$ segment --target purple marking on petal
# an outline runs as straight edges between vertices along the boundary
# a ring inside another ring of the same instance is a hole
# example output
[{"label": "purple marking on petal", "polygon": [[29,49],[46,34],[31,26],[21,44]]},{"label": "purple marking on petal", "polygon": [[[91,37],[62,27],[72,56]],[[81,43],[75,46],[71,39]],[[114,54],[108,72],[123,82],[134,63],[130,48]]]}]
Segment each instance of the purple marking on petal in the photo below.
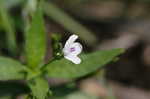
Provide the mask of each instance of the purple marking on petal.
[{"label": "purple marking on petal", "polygon": [[70,48],[70,52],[74,52],[75,50],[75,48]]}]

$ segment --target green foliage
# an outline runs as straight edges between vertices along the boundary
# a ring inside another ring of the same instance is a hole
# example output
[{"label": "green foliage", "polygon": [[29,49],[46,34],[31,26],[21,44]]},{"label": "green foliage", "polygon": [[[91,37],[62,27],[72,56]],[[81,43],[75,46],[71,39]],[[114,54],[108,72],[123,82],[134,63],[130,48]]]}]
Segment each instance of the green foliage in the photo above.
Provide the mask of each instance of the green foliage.
[{"label": "green foliage", "polygon": [[[52,35],[52,47],[54,56],[52,62],[51,60],[48,64],[44,64],[44,60],[46,49],[46,35],[44,22],[43,15],[42,4],[45,4],[44,5],[44,10],[46,14],[48,16],[62,25],[67,29],[72,32],[76,33],[87,43],[91,45],[92,45],[96,44],[97,40],[93,33],[77,22],[71,17],[51,3],[47,4],[48,3],[42,3],[45,1],[43,0],[36,0],[37,5],[32,7],[34,7],[34,10],[30,11],[28,11],[32,9],[23,9],[27,12],[25,16],[25,21],[27,21],[25,35],[25,46],[26,66],[13,59],[5,57],[0,57],[0,80],[6,81],[7,80],[25,80],[30,89],[31,93],[30,95],[25,95],[30,97],[31,94],[32,99],[46,99],[50,94],[48,81],[45,78],[45,76],[52,78],[59,78],[76,79],[87,75],[93,72],[94,72],[108,63],[113,61],[117,56],[124,52],[124,50],[122,49],[117,49],[102,51],[100,51],[88,54],[84,54],[79,57],[82,59],[82,63],[77,65],[64,58],[62,58],[63,56],[62,46],[60,42],[60,37],[56,35]],[[12,5],[21,2],[25,0],[3,0],[1,1],[0,2],[0,19],[2,22],[2,24],[0,24],[7,34],[8,45],[10,50],[14,53],[15,53],[17,46],[16,41],[15,30],[13,26],[13,21],[11,17],[8,12],[8,7],[5,5],[6,1],[13,2]],[[64,99],[69,99],[70,96],[66,98]],[[33,2],[29,2],[29,4],[31,3]]]},{"label": "green foliage", "polygon": [[9,51],[13,54],[17,53],[16,52],[17,44],[16,43],[16,39],[15,30],[13,24],[13,20],[10,15],[9,16],[8,9],[4,6],[3,6],[1,2],[0,7],[0,19],[2,23],[2,28],[5,30],[7,39],[7,46]]},{"label": "green foliage", "polygon": [[48,82],[44,79],[40,77],[38,77],[34,79],[29,82],[29,85],[32,91],[33,98],[34,97],[36,97],[36,99],[45,99],[48,95],[49,91],[49,87]]},{"label": "green foliage", "polygon": [[4,57],[0,57],[0,80],[15,80],[24,79],[24,75],[25,77],[24,72],[25,70],[24,65],[23,65],[17,61],[9,58]]},{"label": "green foliage", "polygon": [[27,31],[25,35],[26,39],[26,47],[25,45],[26,52],[26,56],[28,65],[32,67],[36,67],[40,65],[41,65],[41,64],[43,61],[45,55],[46,49],[46,35],[45,31],[44,24],[43,16],[41,7],[39,7],[35,13],[34,13],[32,18],[32,22]]},{"label": "green foliage", "polygon": [[124,50],[122,49],[112,49],[114,50],[102,51],[101,51],[85,55],[81,55],[82,63],[78,65],[74,64],[67,60],[66,59],[56,60],[52,62],[46,66],[45,71],[47,71],[48,75],[48,77],[59,78],[75,78],[84,76],[90,73],[95,71],[99,68],[110,62],[117,56],[124,52]]}]

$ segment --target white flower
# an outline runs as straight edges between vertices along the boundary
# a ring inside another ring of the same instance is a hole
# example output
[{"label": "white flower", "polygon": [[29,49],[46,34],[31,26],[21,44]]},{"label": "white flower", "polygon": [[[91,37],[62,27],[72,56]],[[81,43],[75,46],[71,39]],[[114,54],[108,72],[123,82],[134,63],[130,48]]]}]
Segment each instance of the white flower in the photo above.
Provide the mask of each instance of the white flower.
[{"label": "white flower", "polygon": [[78,37],[77,35],[71,35],[68,40],[67,40],[63,49],[64,57],[69,60],[76,64],[80,64],[81,63],[81,59],[76,55],[79,55],[82,51],[82,45],[80,43],[76,42],[75,42]]}]

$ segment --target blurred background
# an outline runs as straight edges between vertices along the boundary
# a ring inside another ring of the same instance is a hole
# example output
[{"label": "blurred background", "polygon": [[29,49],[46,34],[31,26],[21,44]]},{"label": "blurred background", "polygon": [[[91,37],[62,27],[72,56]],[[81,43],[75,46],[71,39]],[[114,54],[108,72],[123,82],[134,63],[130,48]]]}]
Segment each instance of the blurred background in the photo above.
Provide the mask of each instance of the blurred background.
[{"label": "blurred background", "polygon": [[[150,0],[46,0],[43,8],[44,12],[45,23],[47,34],[47,54],[45,60],[46,62],[52,57],[51,36],[54,33],[56,33],[62,37],[61,42],[65,43],[66,39],[72,34],[76,34],[80,36],[80,41],[84,46],[84,52],[88,53],[96,51],[101,50],[116,48],[123,48],[127,51],[122,55],[120,57],[118,61],[109,64],[102,69],[97,71],[97,72],[82,78],[78,79],[74,82],[70,84],[68,80],[60,79],[48,79],[54,93],[54,97],[51,99],[150,99],[150,43],[150,36],[149,32],[150,26]],[[24,63],[24,57],[23,53],[24,45],[24,28],[27,11],[32,12],[34,9],[34,0],[1,0],[0,3],[0,54],[5,56],[9,56],[18,59]],[[0,81],[0,93],[1,99],[7,99],[11,97],[21,99],[21,95],[27,92],[28,88],[20,81],[10,81],[4,82]]]}]

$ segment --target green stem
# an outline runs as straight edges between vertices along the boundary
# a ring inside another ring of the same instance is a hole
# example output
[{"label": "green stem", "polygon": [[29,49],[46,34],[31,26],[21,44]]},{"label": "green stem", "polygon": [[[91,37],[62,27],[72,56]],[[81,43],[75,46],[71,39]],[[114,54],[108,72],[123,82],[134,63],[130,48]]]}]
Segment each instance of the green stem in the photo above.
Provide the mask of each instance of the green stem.
[{"label": "green stem", "polygon": [[44,70],[48,65],[49,64],[55,60],[55,58],[52,58],[49,62],[43,65],[40,70],[43,71],[44,71]]}]

